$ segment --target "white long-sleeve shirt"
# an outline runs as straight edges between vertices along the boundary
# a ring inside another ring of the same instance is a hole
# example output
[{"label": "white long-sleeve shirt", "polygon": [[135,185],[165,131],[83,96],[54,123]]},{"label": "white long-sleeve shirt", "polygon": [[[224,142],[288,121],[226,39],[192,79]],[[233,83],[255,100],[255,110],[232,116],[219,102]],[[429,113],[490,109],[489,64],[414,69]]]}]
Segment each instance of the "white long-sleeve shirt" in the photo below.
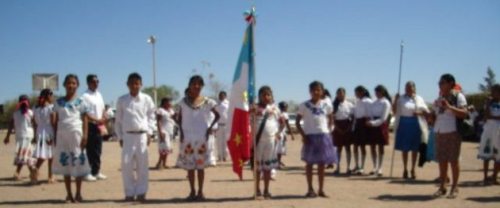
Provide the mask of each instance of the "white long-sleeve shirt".
[{"label": "white long-sleeve shirt", "polygon": [[367,117],[371,116],[370,115],[370,107],[372,102],[373,102],[371,98],[365,97],[366,98],[358,99],[357,100],[354,109],[354,115],[355,119],[359,119]]},{"label": "white long-sleeve shirt", "polygon": [[122,139],[124,134],[128,132],[135,132],[144,131],[148,133],[146,134],[152,135],[155,127],[154,123],[155,121],[155,106],[150,96],[140,92],[137,96],[133,97],[132,95],[128,94],[122,96],[118,99],[116,107],[115,123],[115,127],[116,133],[119,139]]},{"label": "white long-sleeve shirt", "polygon": [[384,98],[381,98],[376,100],[371,104],[370,108],[369,113],[372,119],[369,121],[372,126],[376,126],[377,127],[382,125],[387,119],[390,114],[391,108],[391,104],[388,99]]}]

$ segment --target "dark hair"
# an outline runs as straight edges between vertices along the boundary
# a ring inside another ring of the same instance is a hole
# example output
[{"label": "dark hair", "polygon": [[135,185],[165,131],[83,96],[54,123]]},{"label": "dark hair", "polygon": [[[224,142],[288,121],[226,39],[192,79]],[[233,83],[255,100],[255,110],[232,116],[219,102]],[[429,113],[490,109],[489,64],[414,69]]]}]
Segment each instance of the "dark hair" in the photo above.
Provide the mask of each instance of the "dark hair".
[{"label": "dark hair", "polygon": [[269,86],[265,85],[261,87],[258,92],[259,99],[258,102],[259,104],[263,104],[261,98],[262,94],[266,92],[269,92],[273,98],[273,95],[272,90]]},{"label": "dark hair", "polygon": [[43,89],[40,93],[39,98],[38,96],[37,106],[35,107],[42,107],[46,100],[51,96],[52,96],[53,93],[51,89],[45,88],[47,89]]},{"label": "dark hair", "polygon": [[288,104],[284,101],[282,101],[278,103],[278,106],[281,111],[285,111],[286,108],[288,108]]},{"label": "dark hair", "polygon": [[70,74],[66,75],[66,76],[64,80],[63,85],[66,85],[70,78],[71,79],[75,79],[78,86],[79,86],[79,80],[77,75],[73,74]]},{"label": "dark hair", "polygon": [[360,85],[355,88],[355,92],[359,92],[362,93],[362,97],[361,98],[369,97],[367,98],[371,97],[369,92],[364,86]]},{"label": "dark hair", "polygon": [[391,103],[392,103],[392,99],[388,92],[388,91],[385,86],[381,85],[378,85],[375,87],[375,91],[380,93]]},{"label": "dark hair", "polygon": [[319,87],[324,91],[325,89],[323,83],[319,81],[314,81],[309,84],[309,89],[311,92],[314,88]]},{"label": "dark hair", "polygon": [[18,97],[18,102],[24,101],[27,100],[29,101],[29,97],[27,95],[23,94]]},{"label": "dark hair", "polygon": [[[334,112],[335,114],[338,110],[341,100],[336,96],[334,101],[333,102]],[[343,92],[344,93],[346,92],[345,88],[341,87],[339,87],[336,92],[337,93]]]},{"label": "dark hair", "polygon": [[452,88],[455,87],[456,83],[454,76],[448,73],[444,74],[440,77],[440,80],[442,80],[452,84]]},{"label": "dark hair", "polygon": [[324,91],[323,95],[326,97],[330,97],[331,99],[331,95],[328,89],[324,89]]},{"label": "dark hair", "polygon": [[171,102],[172,99],[169,97],[165,97],[163,98],[162,98],[160,102],[160,106],[162,106],[166,103]]},{"label": "dark hair", "polygon": [[224,91],[220,91],[219,93],[219,97],[221,95],[227,96],[227,93]]},{"label": "dark hair", "polygon": [[86,78],[87,84],[91,82],[94,78],[97,78],[97,75],[95,74],[88,74]]},{"label": "dark hair", "polygon": [[189,92],[189,88],[186,88],[184,91],[184,95],[187,96]]},{"label": "dark hair", "polygon": [[140,74],[136,72],[132,72],[134,73],[130,73],[127,79],[127,83],[129,83],[133,80],[137,80],[141,82],[142,84],[142,78]]},{"label": "dark hair", "polygon": [[29,106],[29,97],[27,95],[23,94],[24,95],[20,95],[18,99],[19,103],[19,105],[18,103],[19,109],[20,109],[22,114],[26,114],[28,112]]},{"label": "dark hair", "polygon": [[196,82],[200,82],[201,85],[204,86],[204,81],[202,77],[203,76],[197,75],[193,75],[190,79],[188,85],[189,86],[194,83]]}]

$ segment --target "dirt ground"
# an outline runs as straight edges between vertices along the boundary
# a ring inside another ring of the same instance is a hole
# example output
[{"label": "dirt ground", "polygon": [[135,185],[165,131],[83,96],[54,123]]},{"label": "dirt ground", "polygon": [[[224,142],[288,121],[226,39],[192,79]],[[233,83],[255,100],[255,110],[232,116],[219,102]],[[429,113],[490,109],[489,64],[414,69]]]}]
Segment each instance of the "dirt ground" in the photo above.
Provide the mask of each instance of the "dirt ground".
[{"label": "dirt ground", "polygon": [[[272,200],[253,200],[253,191],[252,174],[250,170],[244,171],[244,181],[239,181],[236,175],[232,173],[230,163],[226,162],[206,170],[205,194],[208,200],[204,202],[187,202],[183,200],[187,195],[189,190],[185,171],[180,169],[150,170],[149,191],[147,195],[148,201],[143,204],[123,202],[123,189],[120,171],[120,149],[117,142],[105,142],[103,152],[103,172],[109,177],[106,181],[88,182],[83,183],[83,195],[85,202],[77,205],[64,203],[65,193],[64,186],[59,175],[59,182],[55,184],[47,184],[47,165],[42,166],[40,177],[42,181],[41,185],[32,186],[28,185],[28,172],[25,168],[22,172],[24,181],[13,181],[14,166],[12,166],[14,144],[0,145],[0,203],[0,207],[64,207],[68,206],[89,207],[121,207],[125,206],[152,207],[207,207],[211,208],[238,207],[383,207],[500,207],[500,186],[482,186],[482,162],[476,159],[477,143],[464,143],[462,147],[461,174],[459,185],[460,193],[457,199],[435,199],[431,196],[438,188],[433,181],[438,174],[437,163],[428,163],[422,168],[417,168],[417,179],[413,181],[405,181],[401,179],[402,171],[401,155],[396,151],[394,167],[394,179],[389,179],[390,162],[392,147],[387,146],[384,164],[384,176],[379,178],[372,176],[333,176],[330,169],[325,180],[325,192],[331,196],[327,199],[321,198],[308,199],[303,197],[306,191],[306,183],[304,175],[304,163],[300,161],[301,141],[289,141],[288,146],[288,153],[283,160],[287,166],[278,172],[276,180],[271,183]],[[150,167],[154,166],[158,156],[156,143],[151,143],[149,157]],[[174,166],[175,156],[168,159],[169,166]],[[366,164],[368,170],[372,168],[370,156]],[[4,138],[5,133],[0,133],[0,139]],[[345,172],[345,160],[341,165]]]}]

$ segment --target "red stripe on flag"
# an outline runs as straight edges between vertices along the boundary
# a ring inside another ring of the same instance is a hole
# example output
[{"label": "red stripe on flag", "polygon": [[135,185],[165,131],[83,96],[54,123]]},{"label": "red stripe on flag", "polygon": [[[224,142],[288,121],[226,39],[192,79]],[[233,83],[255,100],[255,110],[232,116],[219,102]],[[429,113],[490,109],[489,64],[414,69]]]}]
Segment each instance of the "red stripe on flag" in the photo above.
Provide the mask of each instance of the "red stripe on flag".
[{"label": "red stripe on flag", "polygon": [[233,163],[233,170],[239,177],[242,181],[242,175],[244,163],[249,160],[251,155],[250,148],[252,143],[250,133],[250,129],[249,112],[244,110],[235,108],[233,115],[231,132],[230,137],[228,141],[228,147]]}]

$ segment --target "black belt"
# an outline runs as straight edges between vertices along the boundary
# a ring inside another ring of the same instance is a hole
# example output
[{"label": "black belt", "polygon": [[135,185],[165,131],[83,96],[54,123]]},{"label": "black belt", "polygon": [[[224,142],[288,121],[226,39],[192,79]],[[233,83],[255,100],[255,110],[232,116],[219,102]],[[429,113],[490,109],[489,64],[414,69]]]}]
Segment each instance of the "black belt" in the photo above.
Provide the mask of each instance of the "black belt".
[{"label": "black belt", "polygon": [[126,131],[126,133],[131,134],[143,134],[148,132],[146,131],[142,131],[144,130],[140,131],[141,130],[137,131]]}]

